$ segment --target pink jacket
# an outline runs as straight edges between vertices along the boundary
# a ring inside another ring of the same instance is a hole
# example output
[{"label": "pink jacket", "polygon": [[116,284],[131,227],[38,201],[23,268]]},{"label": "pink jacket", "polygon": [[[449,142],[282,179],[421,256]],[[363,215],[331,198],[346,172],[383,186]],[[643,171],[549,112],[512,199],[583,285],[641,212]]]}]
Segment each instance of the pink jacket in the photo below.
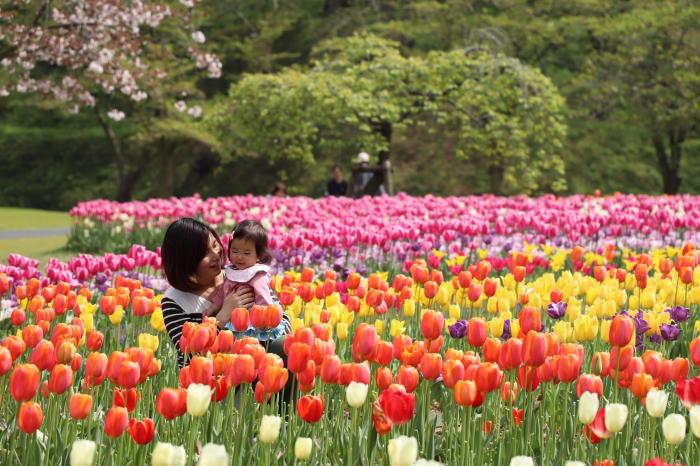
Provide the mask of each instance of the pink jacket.
[{"label": "pink jacket", "polygon": [[255,304],[265,306],[273,304],[273,301],[269,285],[270,280],[269,273],[269,266],[262,264],[257,264],[246,269],[238,270],[230,266],[226,266],[224,270],[225,280],[223,287],[223,291],[220,296],[221,304],[217,301],[217,305],[222,304],[224,298],[233,291],[244,285],[252,287],[255,297]]}]

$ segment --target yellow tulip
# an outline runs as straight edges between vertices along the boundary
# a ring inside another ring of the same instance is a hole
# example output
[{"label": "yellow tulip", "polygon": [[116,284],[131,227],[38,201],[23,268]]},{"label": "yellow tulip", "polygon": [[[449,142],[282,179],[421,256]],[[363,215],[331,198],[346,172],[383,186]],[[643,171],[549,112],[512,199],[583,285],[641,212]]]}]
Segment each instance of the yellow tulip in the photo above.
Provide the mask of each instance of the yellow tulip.
[{"label": "yellow tulip", "polygon": [[297,329],[304,328],[304,323],[303,319],[298,318],[294,317],[290,317],[290,324],[292,333],[294,333]]},{"label": "yellow tulip", "polygon": [[403,335],[403,334],[405,330],[405,325],[403,321],[402,320],[392,319],[390,323],[390,334],[392,338],[393,338],[399,335]]},{"label": "yellow tulip", "polygon": [[340,322],[336,324],[336,335],[339,340],[343,340],[347,339],[348,335],[348,326],[345,322]]},{"label": "yellow tulip", "polygon": [[487,299],[487,311],[490,313],[496,313],[498,310],[498,304],[499,298],[495,297],[497,296],[493,296]]},{"label": "yellow tulip", "polygon": [[450,295],[447,288],[444,282],[438,289],[437,294],[434,299],[442,308],[448,305],[450,299]]},{"label": "yellow tulip", "polygon": [[567,304],[567,308],[566,313],[568,319],[573,322],[580,316],[581,310],[581,301],[575,298],[570,298]]},{"label": "yellow tulip", "polygon": [[451,304],[448,308],[448,314],[451,319],[455,319],[456,320],[460,319],[461,315],[461,310],[459,306],[455,304]]},{"label": "yellow tulip", "polygon": [[489,321],[488,320],[488,325],[491,336],[496,338],[500,338],[503,333],[503,326],[504,318],[496,317]]},{"label": "yellow tulip", "polygon": [[542,299],[540,295],[536,293],[532,293],[529,297],[529,300],[528,305],[537,309],[541,309],[542,307]]},{"label": "yellow tulip", "polygon": [[380,335],[382,334],[385,327],[385,321],[383,320],[377,319],[374,324],[374,326],[376,330],[378,335]]},{"label": "yellow tulip", "polygon": [[141,333],[138,337],[138,345],[140,348],[149,349],[155,353],[159,346],[159,340],[157,336],[146,333]]},{"label": "yellow tulip", "polygon": [[87,333],[94,329],[94,318],[93,314],[87,313],[81,313],[80,318],[80,319],[83,323],[84,327],[84,333]]},{"label": "yellow tulip", "polygon": [[326,298],[326,306],[330,307],[333,306],[337,305],[340,301],[340,297],[338,293],[334,292]]},{"label": "yellow tulip", "polygon": [[165,331],[165,325],[163,316],[161,308],[156,308],[151,315],[150,320],[151,327],[155,330],[159,332]]},{"label": "yellow tulip", "polygon": [[696,320],[694,324],[694,331],[695,333],[699,333],[700,331],[700,320]]},{"label": "yellow tulip", "polygon": [[569,341],[572,331],[571,324],[566,321],[559,321],[554,324],[553,329],[554,333],[557,335],[562,343],[565,343]]},{"label": "yellow tulip", "polygon": [[118,305],[114,311],[109,317],[110,322],[114,325],[118,325],[121,323],[124,313],[124,311],[121,305]]},{"label": "yellow tulip", "polygon": [[519,334],[520,329],[519,326],[519,322],[516,318],[515,320],[511,320],[510,325],[511,323],[511,334],[513,337],[517,337]]},{"label": "yellow tulip", "polygon": [[412,299],[406,299],[403,304],[403,311],[406,317],[410,318],[414,316],[416,311],[416,304],[414,300]]}]

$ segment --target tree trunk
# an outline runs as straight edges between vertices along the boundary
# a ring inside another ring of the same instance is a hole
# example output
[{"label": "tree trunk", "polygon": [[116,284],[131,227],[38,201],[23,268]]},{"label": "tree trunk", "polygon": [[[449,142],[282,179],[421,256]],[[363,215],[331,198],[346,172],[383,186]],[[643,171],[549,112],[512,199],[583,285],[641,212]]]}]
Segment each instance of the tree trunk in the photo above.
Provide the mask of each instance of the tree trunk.
[{"label": "tree trunk", "polygon": [[656,131],[652,137],[652,141],[656,152],[659,169],[662,178],[663,186],[663,192],[666,194],[677,194],[679,190],[682,180],[680,176],[680,162],[682,154],[682,145],[685,140],[686,134],[684,129],[675,130],[671,129],[667,133],[669,145],[668,151],[664,143],[663,136],[660,131]]},{"label": "tree trunk", "polygon": [[489,167],[490,185],[490,189],[493,194],[498,195],[502,194],[505,169],[502,165],[492,165]]},{"label": "tree trunk", "polygon": [[118,137],[101,112],[99,105],[95,105],[95,111],[98,122],[103,129],[112,148],[116,167],[117,179],[117,185],[115,199],[120,202],[130,201],[132,198],[133,190],[141,175],[143,166],[132,170],[128,170],[126,164],[121,143]]}]

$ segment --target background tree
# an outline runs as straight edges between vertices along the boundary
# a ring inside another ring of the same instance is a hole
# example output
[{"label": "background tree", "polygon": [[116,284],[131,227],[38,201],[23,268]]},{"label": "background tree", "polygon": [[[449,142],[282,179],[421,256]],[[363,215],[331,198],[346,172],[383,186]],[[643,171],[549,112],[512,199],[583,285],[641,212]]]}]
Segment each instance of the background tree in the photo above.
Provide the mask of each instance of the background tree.
[{"label": "background tree", "polygon": [[318,158],[327,157],[331,151],[354,153],[363,150],[377,155],[381,164],[389,160],[395,131],[418,126],[434,125],[433,137],[454,137],[458,157],[481,159],[487,165],[493,191],[560,191],[565,187],[561,150],[565,132],[563,121],[563,101],[552,84],[544,76],[514,60],[486,53],[434,52],[423,58],[402,56],[397,43],[366,34],[344,39],[336,39],[320,44],[312,55],[317,60],[307,71],[287,70],[274,75],[258,74],[248,75],[231,89],[229,99],[224,100],[212,121],[221,140],[220,150],[241,156],[266,157],[271,160],[290,159],[312,166]]}]

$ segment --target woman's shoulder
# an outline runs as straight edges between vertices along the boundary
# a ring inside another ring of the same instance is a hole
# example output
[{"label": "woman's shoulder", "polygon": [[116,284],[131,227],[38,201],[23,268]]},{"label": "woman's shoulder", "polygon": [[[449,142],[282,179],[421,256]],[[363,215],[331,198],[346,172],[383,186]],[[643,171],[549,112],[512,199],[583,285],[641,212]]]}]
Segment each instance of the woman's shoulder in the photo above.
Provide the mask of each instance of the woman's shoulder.
[{"label": "woman's shoulder", "polygon": [[175,311],[180,311],[190,314],[201,313],[205,311],[212,303],[208,300],[196,294],[175,289],[171,287],[165,292],[161,301],[161,307],[164,312],[168,309]]}]

